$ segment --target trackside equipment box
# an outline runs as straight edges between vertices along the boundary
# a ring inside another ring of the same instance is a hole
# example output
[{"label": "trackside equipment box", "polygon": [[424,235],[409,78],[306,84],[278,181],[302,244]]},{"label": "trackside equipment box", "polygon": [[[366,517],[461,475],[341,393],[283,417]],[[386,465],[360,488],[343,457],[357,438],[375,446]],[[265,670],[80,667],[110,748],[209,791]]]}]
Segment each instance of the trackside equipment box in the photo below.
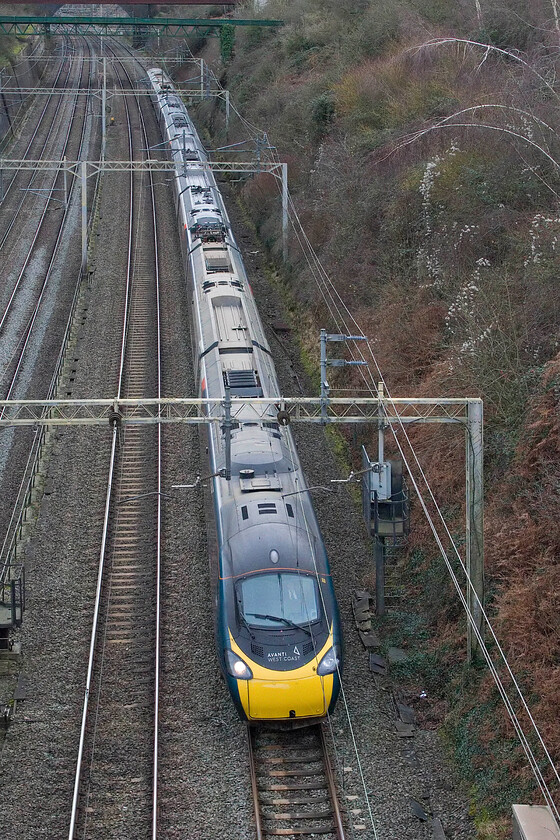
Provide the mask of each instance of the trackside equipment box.
[{"label": "trackside equipment box", "polygon": [[550,808],[546,806],[541,806],[521,805],[515,804],[512,806],[513,818],[513,840],[560,840],[560,832],[557,824],[552,815]]}]

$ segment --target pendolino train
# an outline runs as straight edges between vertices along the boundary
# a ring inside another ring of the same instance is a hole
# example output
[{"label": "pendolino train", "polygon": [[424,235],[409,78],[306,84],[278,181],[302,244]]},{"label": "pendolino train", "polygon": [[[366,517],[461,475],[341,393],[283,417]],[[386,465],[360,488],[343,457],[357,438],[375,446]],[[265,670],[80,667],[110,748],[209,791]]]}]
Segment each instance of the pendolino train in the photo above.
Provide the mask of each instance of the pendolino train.
[{"label": "pendolino train", "polygon": [[149,71],[153,102],[167,149],[178,166],[173,179],[177,212],[192,304],[196,360],[201,398],[241,397],[248,406],[236,411],[231,424],[208,423],[208,452],[215,537],[210,536],[212,574],[216,589],[216,640],[219,658],[230,691],[241,717],[251,722],[278,721],[296,725],[325,716],[334,706],[340,688],[341,644],[340,624],[327,556],[289,428],[280,424],[273,405],[266,412],[251,410],[250,400],[260,397],[278,397],[280,392],[270,351],[224,205],[204,149],[185,108],[168,77],[158,68]]}]

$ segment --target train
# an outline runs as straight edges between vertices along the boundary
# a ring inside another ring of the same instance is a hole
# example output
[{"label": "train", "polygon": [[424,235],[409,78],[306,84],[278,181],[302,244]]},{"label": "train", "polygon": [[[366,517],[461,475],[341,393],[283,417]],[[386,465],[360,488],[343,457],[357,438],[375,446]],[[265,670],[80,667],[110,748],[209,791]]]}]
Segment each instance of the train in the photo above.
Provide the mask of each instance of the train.
[{"label": "train", "polygon": [[257,398],[278,398],[280,390],[270,349],[225,206],[203,146],[187,110],[168,75],[158,67],[148,71],[152,100],[167,151],[176,165],[172,179],[188,292],[192,301],[193,343],[200,398],[243,399],[229,422],[205,424],[205,448],[208,460],[211,527],[209,533],[210,559],[215,611],[215,635],[218,658],[230,693],[241,718],[251,724],[275,724],[293,728],[314,722],[332,713],[341,688],[342,640],[340,619],[327,554],[289,426],[273,403],[257,412],[250,403]]}]

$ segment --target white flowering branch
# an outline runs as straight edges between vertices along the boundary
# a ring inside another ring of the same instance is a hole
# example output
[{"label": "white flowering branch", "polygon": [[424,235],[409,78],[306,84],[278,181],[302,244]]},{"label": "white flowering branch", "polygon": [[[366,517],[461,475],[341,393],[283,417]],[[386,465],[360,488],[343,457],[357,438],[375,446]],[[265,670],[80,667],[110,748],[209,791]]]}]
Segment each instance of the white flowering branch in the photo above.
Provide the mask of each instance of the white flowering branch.
[{"label": "white flowering branch", "polygon": [[551,0],[551,3],[553,11],[555,27],[557,35],[560,42],[560,23],[557,2],[557,0]]},{"label": "white flowering branch", "polygon": [[485,53],[479,67],[483,64],[486,59],[491,52],[497,53],[517,62],[523,66],[539,79],[556,99],[560,99],[559,95],[553,86],[526,60],[521,55],[518,51],[505,49],[489,44],[474,41],[469,39],[453,38],[436,38],[429,41],[411,48],[407,51],[419,52],[424,49],[446,45],[462,45],[466,47],[480,48]]},{"label": "white flowering branch", "polygon": [[475,4],[477,16],[478,23],[481,27],[482,25],[482,11],[481,7],[480,0],[475,0]]},{"label": "white flowering branch", "polygon": [[492,105],[479,105],[460,110],[432,125],[406,136],[384,156],[376,162],[382,162],[401,149],[413,143],[431,132],[446,128],[479,128],[502,133],[522,141],[538,151],[559,171],[560,164],[544,146],[536,142],[515,128],[479,122],[455,122],[456,118],[468,113],[490,108],[504,110],[510,110],[529,117],[539,124],[555,134],[554,129],[546,123],[527,112],[510,106]]}]

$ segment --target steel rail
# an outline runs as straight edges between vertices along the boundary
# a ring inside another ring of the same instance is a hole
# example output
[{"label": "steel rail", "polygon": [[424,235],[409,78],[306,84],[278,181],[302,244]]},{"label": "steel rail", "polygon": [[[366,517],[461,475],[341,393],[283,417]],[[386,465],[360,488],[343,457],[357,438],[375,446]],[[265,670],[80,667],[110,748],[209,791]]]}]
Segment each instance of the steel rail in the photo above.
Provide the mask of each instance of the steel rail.
[{"label": "steel rail", "polygon": [[[153,768],[152,832],[152,840],[157,840],[158,822],[158,809],[159,735],[160,680],[161,628],[161,585],[162,571],[161,567],[162,491],[162,427],[159,425],[157,439],[157,545],[156,568],[156,610],[155,625],[156,629],[155,654],[154,725]],[[157,347],[157,382],[158,398],[161,398],[162,374],[161,329],[160,289],[159,262],[158,231],[153,174],[149,173],[151,201],[154,230],[156,301]],[[143,115],[142,122],[147,146],[147,135]]]},{"label": "steel rail", "polygon": [[346,837],[334,774],[330,760],[322,725],[318,723],[302,729],[277,731],[247,725],[249,768],[255,818],[257,840],[262,840],[266,836],[304,836],[312,838],[323,834],[342,840]]},{"label": "steel rail", "polygon": [[319,725],[320,737],[323,753],[323,758],[331,801],[333,808],[333,817],[336,828],[337,836],[340,840],[344,840],[345,836],[344,828],[342,820],[342,813],[339,801],[335,776],[332,764],[330,760],[324,727]]},{"label": "steel rail", "polygon": [[[57,233],[54,245],[42,285],[31,316],[20,339],[20,348],[19,357],[8,387],[6,397],[9,398],[16,384],[18,375],[24,360],[25,354],[31,338],[34,326],[40,311],[42,302],[54,267],[65,232],[66,221],[71,209],[71,200],[66,205]],[[32,256],[34,247],[41,232],[42,225],[48,208],[48,202],[41,215],[36,232],[31,244],[26,258],[5,310],[4,314],[0,320],[0,332],[10,312],[23,276]],[[65,149],[70,141],[74,119],[77,111],[78,100],[76,99],[63,143]],[[79,140],[79,150],[83,147],[86,134],[86,115],[84,115]],[[52,188],[53,190],[56,183],[56,177]],[[74,183],[71,188],[72,193],[74,188]]]},{"label": "steel rail", "polygon": [[[59,55],[43,56],[42,63],[58,62],[60,65],[55,81],[59,78],[63,68],[67,62],[70,68],[72,63],[70,52],[65,52],[66,47],[66,43],[70,39],[65,39],[63,43],[63,50]],[[11,137],[7,133],[0,142],[0,148],[13,144],[16,138],[13,123],[18,121],[20,116],[21,106],[16,113],[12,121],[12,128]],[[40,82],[42,82],[46,71],[43,70],[40,75]],[[35,67],[41,59],[36,58],[34,62],[31,66]],[[0,73],[0,92],[4,90],[1,84],[1,70]],[[14,71],[20,65],[17,62],[13,67]],[[20,123],[28,114],[22,114]]]},{"label": "steel rail", "polygon": [[[156,582],[156,600],[155,621],[156,625],[155,656],[154,729],[152,763],[152,834],[155,839],[157,828],[157,775],[159,695],[160,611],[161,559],[161,430],[158,430],[157,463],[157,504],[156,521],[157,543]],[[126,384],[125,362],[130,365],[129,333],[131,324],[132,288],[134,281],[134,270],[133,249],[135,225],[134,173],[130,172],[129,198],[130,202],[126,278],[126,285],[117,389],[119,398],[122,394]],[[159,310],[159,256],[157,246],[157,225],[153,179],[150,176],[151,218],[153,228],[154,248],[155,284],[157,319],[157,391],[161,395],[161,352]],[[75,792],[70,825],[69,838],[74,837],[78,815],[78,801],[82,771],[83,755],[86,736],[87,714],[83,714],[82,731],[80,739],[79,760],[76,770]],[[129,153],[133,155],[132,123],[125,100],[128,127]],[[136,100],[142,129],[146,137],[146,131],[138,99]],[[107,553],[106,531],[109,521],[108,515],[104,525],[104,555]],[[99,610],[95,615],[96,626],[92,633],[97,638],[99,631]],[[89,650],[93,664],[95,658],[95,641]],[[88,702],[91,685],[90,679],[84,705]],[[111,462],[111,469],[114,474],[116,459]],[[113,479],[113,493],[118,485]],[[121,459],[125,457],[123,448]],[[116,423],[114,433],[118,430]]]},{"label": "steel rail", "polygon": [[256,765],[253,747],[251,728],[247,723],[248,754],[249,760],[249,768],[253,801],[253,807],[255,819],[256,836],[256,840],[263,840],[262,825],[259,800],[259,796]]},{"label": "steel rail", "polygon": [[[74,789],[68,839],[75,840],[83,757],[89,708],[89,702],[98,636],[98,629],[101,598],[101,589],[105,566],[115,468],[116,445],[118,438],[118,428],[115,422],[113,430],[107,489],[106,494],[101,546],[98,569],[98,575],[87,672],[85,692],[75,777]],[[131,275],[131,265],[133,217],[133,175],[131,174],[129,186],[129,214],[126,288],[118,378],[117,383],[117,394],[119,398],[121,394],[128,319],[128,310]],[[129,116],[127,108],[129,153],[132,160],[132,136]]]},{"label": "steel rail", "polygon": [[[37,426],[27,460],[19,490],[14,505],[11,517],[6,530],[6,534],[0,552],[0,586],[4,585],[14,567],[14,561],[17,557],[18,528],[20,527],[26,503],[30,496],[33,485],[34,477],[38,471],[47,428],[43,426]],[[48,398],[54,397],[67,346],[75,310],[79,295],[81,276],[81,271],[77,278],[74,295],[68,316],[65,330],[55,367],[47,393]],[[84,136],[84,124],[82,131],[81,144]],[[86,67],[88,62],[84,61],[81,66]],[[61,65],[59,75],[63,70]]]},{"label": "steel rail", "polygon": [[[157,840],[158,820],[158,773],[159,751],[159,726],[160,650],[161,639],[160,635],[161,611],[161,533],[162,511],[161,495],[162,483],[162,429],[159,425],[157,435],[157,512],[156,565],[155,664],[154,710],[153,759],[152,767],[153,781],[152,806],[152,840]],[[153,173],[149,172],[150,193],[154,236],[154,258],[156,301],[157,361],[157,384],[158,398],[161,398],[162,364],[161,349],[160,287],[159,264],[158,231]],[[135,96],[142,127],[146,150],[149,146],[147,130],[138,95]],[[122,67],[132,87],[133,83],[123,62]],[[145,70],[141,62],[137,59],[138,63]]]},{"label": "steel rail", "polygon": [[[25,160],[37,135],[41,126],[46,113],[51,103],[49,99],[45,104],[37,120],[37,124],[25,149],[23,155]],[[56,107],[55,112],[45,140],[39,153],[40,157],[44,151],[49,140],[51,131],[53,128],[55,119],[62,104],[62,97],[60,97]],[[9,194],[13,184],[17,177],[17,172],[3,190],[1,205]],[[55,84],[61,76],[66,61],[64,57],[60,63],[60,67],[55,79]],[[68,70],[68,74],[65,80],[66,85],[73,67],[69,63]],[[5,232],[0,243],[0,251],[3,246],[7,235]],[[35,175],[29,180],[28,186],[33,182]],[[6,93],[6,88],[2,88],[2,93]],[[59,89],[57,93],[64,92]]]},{"label": "steel rail", "polygon": [[[1,331],[10,313],[23,277],[32,257],[36,243],[42,231],[43,223],[49,207],[49,201],[55,191],[58,173],[52,183],[48,197],[41,214],[27,254],[0,321],[0,331]],[[50,273],[60,242],[64,229],[64,225],[70,209],[70,202],[68,202],[61,220],[52,255],[40,293],[39,299],[31,319],[24,333],[25,343],[17,365],[15,377],[18,371],[41,300],[47,285]],[[72,110],[72,114],[67,126],[63,141],[62,151],[65,152],[69,144],[72,131],[73,122],[78,108],[78,101],[76,97]],[[82,148],[85,136],[86,118],[84,114],[84,116],[78,149]],[[13,378],[8,392],[12,392]],[[82,67],[82,73],[85,66]]]},{"label": "steel rail", "polygon": [[118,431],[116,425],[113,430],[109,468],[109,477],[105,501],[101,548],[99,558],[98,571],[88,663],[84,701],[78,750],[69,833],[69,840],[74,840],[79,796],[81,773],[86,732],[86,728],[89,705],[89,698],[91,689],[101,600],[101,590],[104,573],[111,501]]}]

